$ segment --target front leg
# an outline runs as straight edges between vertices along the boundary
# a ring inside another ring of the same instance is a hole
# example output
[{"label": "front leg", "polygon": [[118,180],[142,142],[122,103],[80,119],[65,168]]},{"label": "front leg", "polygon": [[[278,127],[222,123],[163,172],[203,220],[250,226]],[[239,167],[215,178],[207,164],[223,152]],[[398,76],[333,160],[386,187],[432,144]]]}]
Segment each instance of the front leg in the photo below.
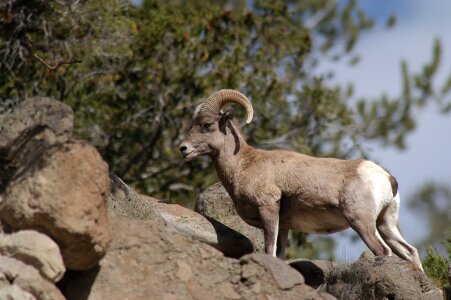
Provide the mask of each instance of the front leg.
[{"label": "front leg", "polygon": [[260,219],[262,223],[264,232],[265,246],[265,253],[269,255],[276,257],[276,249],[277,237],[279,229],[279,208],[275,205],[265,205],[259,207],[258,210],[260,215]]}]

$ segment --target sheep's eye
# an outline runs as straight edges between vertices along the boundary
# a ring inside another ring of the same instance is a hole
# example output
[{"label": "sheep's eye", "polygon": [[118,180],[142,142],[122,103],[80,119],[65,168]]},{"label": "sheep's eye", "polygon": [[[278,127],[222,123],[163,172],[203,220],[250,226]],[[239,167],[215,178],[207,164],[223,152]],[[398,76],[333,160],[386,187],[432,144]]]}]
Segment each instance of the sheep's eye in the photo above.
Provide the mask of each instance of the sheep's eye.
[{"label": "sheep's eye", "polygon": [[212,123],[206,123],[202,125],[202,129],[207,129],[211,127],[212,125]]}]

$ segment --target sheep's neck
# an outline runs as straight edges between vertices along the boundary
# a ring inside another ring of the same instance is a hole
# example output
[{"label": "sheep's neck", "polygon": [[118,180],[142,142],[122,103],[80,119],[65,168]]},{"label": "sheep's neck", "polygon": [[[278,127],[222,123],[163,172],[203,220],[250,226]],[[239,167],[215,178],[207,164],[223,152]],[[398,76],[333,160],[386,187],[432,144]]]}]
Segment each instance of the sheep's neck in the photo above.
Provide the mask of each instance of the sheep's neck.
[{"label": "sheep's neck", "polygon": [[226,147],[220,150],[212,156],[212,159],[219,178],[222,183],[229,193],[230,194],[234,194],[235,190],[235,183],[240,182],[236,179],[239,175],[241,169],[240,164],[242,157],[243,152],[247,151],[250,147],[243,138],[241,134],[234,135],[236,136],[227,135],[225,143]]}]

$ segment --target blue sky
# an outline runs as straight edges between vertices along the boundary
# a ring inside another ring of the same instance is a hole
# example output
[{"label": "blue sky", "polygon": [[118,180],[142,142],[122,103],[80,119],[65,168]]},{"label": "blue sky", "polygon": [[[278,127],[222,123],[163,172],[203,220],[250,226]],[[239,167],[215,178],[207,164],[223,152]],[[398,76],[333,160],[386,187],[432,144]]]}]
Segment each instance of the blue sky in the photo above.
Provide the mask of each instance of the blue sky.
[{"label": "blue sky", "polygon": [[[411,71],[417,70],[430,59],[433,42],[436,37],[440,38],[443,48],[443,58],[437,79],[442,83],[451,72],[451,0],[432,0],[428,1],[418,0],[360,0],[357,4],[364,9],[368,15],[374,18],[379,23],[372,31],[365,34],[358,42],[356,50],[361,56],[361,61],[355,68],[345,64],[326,65],[336,71],[335,81],[342,84],[350,82],[355,83],[355,96],[375,97],[386,93],[393,96],[399,95],[401,89],[400,60],[405,59],[408,63]],[[417,114],[417,128],[406,140],[407,150],[401,151],[390,148],[383,148],[376,144],[371,144],[371,158],[389,169],[397,178],[400,184],[401,204],[400,222],[405,237],[411,243],[419,242],[427,233],[427,223],[407,208],[406,201],[424,182],[433,181],[451,184],[451,115],[445,116],[440,114],[437,107],[432,106]],[[336,255],[338,259],[355,260],[366,247],[360,240],[353,245],[347,237],[348,233],[334,235],[337,242]],[[392,30],[385,29],[385,21],[392,13],[398,17],[396,26]],[[450,229],[450,224],[444,224],[444,229]]]}]

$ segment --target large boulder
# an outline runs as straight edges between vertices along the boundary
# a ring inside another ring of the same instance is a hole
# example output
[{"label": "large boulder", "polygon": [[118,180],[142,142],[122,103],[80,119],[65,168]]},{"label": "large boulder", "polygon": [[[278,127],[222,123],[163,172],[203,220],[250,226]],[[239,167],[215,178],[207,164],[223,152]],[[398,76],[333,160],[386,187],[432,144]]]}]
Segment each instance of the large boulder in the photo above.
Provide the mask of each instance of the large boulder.
[{"label": "large boulder", "polygon": [[302,276],[278,259],[262,254],[254,254],[244,257],[240,260],[224,257],[221,252],[206,244],[161,228],[159,224],[152,221],[140,221],[117,216],[110,216],[110,225],[113,241],[107,254],[96,269],[82,272],[68,271],[60,284],[60,288],[68,299],[185,299],[330,299],[327,294],[322,294],[304,284]]},{"label": "large boulder", "polygon": [[200,194],[195,205],[195,211],[207,217],[214,219],[227,226],[235,230],[250,239],[254,247],[255,251],[264,252],[264,240],[263,231],[244,222],[236,211],[232,200],[225,189],[220,182],[218,182],[209,187]]},{"label": "large boulder", "polygon": [[13,234],[0,234],[0,255],[14,258],[34,267],[38,270],[43,277],[52,282],[57,282],[64,276],[65,268],[58,245],[51,239],[47,236],[36,231],[28,230],[24,230]]},{"label": "large boulder", "polygon": [[412,264],[395,256],[377,256],[375,257],[364,257],[351,264],[338,267],[332,270],[329,274],[327,278],[325,290],[339,299],[353,300],[356,299],[387,299],[436,300],[442,298],[440,290],[435,287],[422,271]]},{"label": "large boulder", "polygon": [[111,192],[108,198],[108,206],[111,214],[119,215],[141,220],[156,220],[162,222],[170,229],[180,234],[192,237],[208,244],[219,250],[229,257],[240,257],[245,254],[253,252],[253,246],[249,239],[232,229],[211,218],[205,217],[198,213],[179,205],[161,202],[157,199],[147,196],[139,194],[125,184],[116,176],[111,174]]},{"label": "large boulder", "polygon": [[14,231],[26,229],[33,229],[48,235],[59,244],[66,268],[81,270],[93,268],[105,254],[108,245],[110,241],[108,230],[106,198],[109,190],[109,182],[108,167],[94,147],[82,142],[72,141],[53,148],[37,159],[32,160],[13,176],[0,197],[0,218],[7,227]]},{"label": "large boulder", "polygon": [[0,299],[23,300],[33,299],[42,300],[61,300],[65,299],[57,287],[40,276],[39,272],[34,268],[22,262],[12,258],[0,256]]}]

